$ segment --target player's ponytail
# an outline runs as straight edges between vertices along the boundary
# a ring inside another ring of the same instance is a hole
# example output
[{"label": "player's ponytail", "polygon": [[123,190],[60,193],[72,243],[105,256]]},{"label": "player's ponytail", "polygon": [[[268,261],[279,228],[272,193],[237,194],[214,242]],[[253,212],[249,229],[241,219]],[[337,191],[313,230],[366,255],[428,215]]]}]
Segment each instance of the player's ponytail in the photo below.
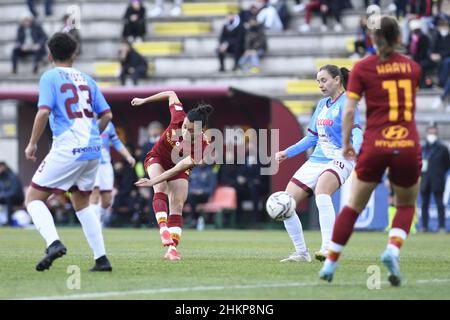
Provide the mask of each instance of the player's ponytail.
[{"label": "player's ponytail", "polygon": [[324,66],[323,66],[319,69],[320,71],[325,70],[330,74],[332,78],[338,77],[339,75],[342,86],[346,89],[347,83],[349,76],[350,71],[346,68],[342,67],[342,69],[335,65],[326,65]]},{"label": "player's ponytail", "polygon": [[346,68],[345,67],[341,67],[339,70],[341,74],[341,82],[345,90],[347,89],[347,85],[349,77],[349,75],[350,71]]},{"label": "player's ponytail", "polygon": [[207,123],[209,115],[213,112],[213,108],[211,105],[204,103],[200,103],[196,108],[192,109],[187,113],[187,117],[190,122],[201,121],[203,126]]}]

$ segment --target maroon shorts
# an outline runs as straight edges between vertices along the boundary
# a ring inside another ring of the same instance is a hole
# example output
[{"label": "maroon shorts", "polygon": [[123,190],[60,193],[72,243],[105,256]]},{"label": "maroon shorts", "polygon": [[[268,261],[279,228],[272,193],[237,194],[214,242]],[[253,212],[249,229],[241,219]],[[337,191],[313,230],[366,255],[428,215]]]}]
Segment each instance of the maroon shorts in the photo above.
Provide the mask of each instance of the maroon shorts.
[{"label": "maroon shorts", "polygon": [[367,182],[380,182],[386,169],[389,168],[389,173],[388,177],[393,184],[405,188],[413,186],[418,180],[421,174],[422,160],[420,150],[400,150],[397,152],[383,153],[376,150],[373,150],[362,148],[357,160],[355,169],[358,179]]},{"label": "maroon shorts", "polygon": [[[169,164],[162,159],[161,157],[155,156],[151,156],[148,154],[144,162],[144,166],[147,173],[147,168],[152,164],[156,163],[160,164],[163,168],[166,171],[174,167],[174,164],[172,163]],[[187,170],[182,172],[181,172],[170,178],[166,181],[171,181],[179,179],[184,179],[189,180],[190,169]]]}]

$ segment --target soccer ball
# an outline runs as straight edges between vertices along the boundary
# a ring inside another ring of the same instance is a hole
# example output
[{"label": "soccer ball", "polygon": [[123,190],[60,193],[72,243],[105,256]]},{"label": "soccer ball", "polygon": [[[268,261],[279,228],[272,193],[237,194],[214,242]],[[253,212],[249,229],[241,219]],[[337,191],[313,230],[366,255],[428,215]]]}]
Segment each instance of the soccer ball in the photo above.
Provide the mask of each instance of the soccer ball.
[{"label": "soccer ball", "polygon": [[266,203],[266,210],[271,218],[277,221],[282,221],[287,219],[291,217],[296,207],[296,203],[293,197],[288,193],[284,191],[280,191],[272,194],[268,199]]}]

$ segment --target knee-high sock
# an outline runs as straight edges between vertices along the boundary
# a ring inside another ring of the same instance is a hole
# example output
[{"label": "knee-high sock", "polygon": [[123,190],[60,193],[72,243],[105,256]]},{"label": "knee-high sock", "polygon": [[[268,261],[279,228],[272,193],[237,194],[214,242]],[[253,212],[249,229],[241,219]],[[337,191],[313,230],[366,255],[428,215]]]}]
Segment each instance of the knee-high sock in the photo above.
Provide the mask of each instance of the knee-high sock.
[{"label": "knee-high sock", "polygon": [[294,245],[296,252],[304,252],[307,250],[306,245],[304,238],[302,226],[301,222],[295,210],[291,217],[283,221],[286,229]]},{"label": "knee-high sock", "polygon": [[319,214],[319,218],[322,240],[321,251],[327,251],[330,244],[333,228],[335,220],[335,212],[331,197],[330,195],[324,194],[320,194],[316,196],[316,204],[318,208]]},{"label": "knee-high sock", "polygon": [[94,259],[96,259],[104,255],[105,255],[105,248],[101,225],[95,213],[92,211],[90,206],[76,212],[76,214],[81,224],[84,233],[89,245],[94,253]]},{"label": "knee-high sock", "polygon": [[161,192],[156,192],[153,197],[153,207],[157,221],[158,224],[160,228],[168,226],[167,225],[167,217],[168,209],[167,200],[167,196],[165,193]]},{"label": "knee-high sock", "polygon": [[168,218],[168,224],[170,235],[176,247],[179,243],[181,239],[181,236],[183,224],[183,219],[182,215],[178,214],[170,214]]},{"label": "knee-high sock", "polygon": [[36,228],[44,239],[46,241],[47,247],[56,240],[59,240],[59,237],[57,233],[53,218],[50,212],[44,202],[39,200],[35,200],[30,202],[27,206],[27,210],[31,217]]},{"label": "knee-high sock", "polygon": [[333,230],[332,241],[330,245],[329,250],[328,259],[332,261],[337,261],[342,250],[344,246],[345,246],[353,231],[354,225],[360,213],[347,206],[345,206],[337,217],[335,223]]},{"label": "knee-high sock", "polygon": [[412,222],[414,218],[415,210],[415,206],[398,206],[396,214],[393,220],[392,227],[389,233],[389,239],[387,247],[393,250],[394,254],[398,257],[401,246],[406,239],[408,234],[411,227]]}]

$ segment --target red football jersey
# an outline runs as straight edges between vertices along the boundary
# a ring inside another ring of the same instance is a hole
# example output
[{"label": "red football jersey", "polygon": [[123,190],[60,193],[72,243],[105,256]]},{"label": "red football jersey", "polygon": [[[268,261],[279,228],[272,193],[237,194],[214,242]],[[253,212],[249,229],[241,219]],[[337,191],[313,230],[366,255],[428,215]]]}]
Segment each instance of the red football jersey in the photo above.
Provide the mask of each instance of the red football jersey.
[{"label": "red football jersey", "polygon": [[[169,108],[171,116],[171,120],[169,125],[163,133],[158,141],[147,155],[145,166],[146,168],[148,161],[152,158],[159,158],[166,168],[174,167],[175,164],[172,160],[172,152],[179,152],[180,157],[183,157],[182,148],[185,147],[183,143],[183,139],[181,135],[181,128],[186,115],[181,104],[171,104]],[[203,156],[203,153],[208,143],[206,136],[202,133],[201,138],[202,140],[197,143],[191,144],[191,156],[196,163],[200,162]]]},{"label": "red football jersey", "polygon": [[397,152],[417,150],[420,146],[415,120],[416,98],[416,90],[418,86],[421,73],[420,67],[417,63],[405,56],[398,53],[393,53],[388,60],[382,61],[378,55],[373,55],[356,63],[351,72],[347,89],[347,96],[359,100],[365,94],[367,108],[366,112],[367,120],[363,143],[363,148],[379,152]]}]

